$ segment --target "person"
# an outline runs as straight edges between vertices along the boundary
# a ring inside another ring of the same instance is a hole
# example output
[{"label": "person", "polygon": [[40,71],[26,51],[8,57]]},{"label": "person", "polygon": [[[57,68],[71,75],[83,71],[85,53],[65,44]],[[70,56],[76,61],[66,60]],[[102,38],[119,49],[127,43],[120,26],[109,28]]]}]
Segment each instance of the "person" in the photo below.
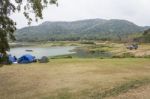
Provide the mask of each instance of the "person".
[{"label": "person", "polygon": [[0,53],[0,63],[2,63],[3,54]]},{"label": "person", "polygon": [[14,58],[15,62],[17,62],[17,59],[15,55]]},{"label": "person", "polygon": [[33,62],[35,62],[36,64],[37,60],[35,56],[33,56],[33,60],[34,58]]}]

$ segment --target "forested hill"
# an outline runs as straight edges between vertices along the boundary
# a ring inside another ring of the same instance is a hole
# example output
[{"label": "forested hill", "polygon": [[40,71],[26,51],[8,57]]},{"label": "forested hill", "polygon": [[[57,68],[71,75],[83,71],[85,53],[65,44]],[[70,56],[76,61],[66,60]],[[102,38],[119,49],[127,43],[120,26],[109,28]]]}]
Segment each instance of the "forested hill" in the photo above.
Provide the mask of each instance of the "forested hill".
[{"label": "forested hill", "polygon": [[90,20],[85,20],[69,22],[45,22],[37,26],[33,26],[27,27],[17,30],[15,34],[18,41],[43,41],[47,40],[51,41],[56,40],[70,40],[89,39],[111,39],[116,38],[119,36],[124,36],[128,35],[132,33],[142,32],[150,27],[142,27],[135,24],[131,22],[124,20],[120,20],[114,19],[110,20],[96,19],[88,19]]}]

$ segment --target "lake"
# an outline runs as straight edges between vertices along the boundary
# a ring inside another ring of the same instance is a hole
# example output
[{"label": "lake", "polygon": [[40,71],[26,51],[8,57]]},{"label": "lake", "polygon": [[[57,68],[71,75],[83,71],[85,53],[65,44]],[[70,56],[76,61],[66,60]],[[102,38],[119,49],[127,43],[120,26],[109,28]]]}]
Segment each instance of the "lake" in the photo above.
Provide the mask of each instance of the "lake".
[{"label": "lake", "polygon": [[[11,48],[9,53],[12,55],[17,57],[18,58],[25,54],[30,54],[36,57],[37,58],[41,58],[43,56],[52,56],[63,55],[75,53],[70,50],[72,50],[76,47],[70,46],[66,46],[68,47],[43,47],[45,48],[41,47],[43,48],[39,47],[25,47]],[[28,50],[30,51],[25,51]]]}]

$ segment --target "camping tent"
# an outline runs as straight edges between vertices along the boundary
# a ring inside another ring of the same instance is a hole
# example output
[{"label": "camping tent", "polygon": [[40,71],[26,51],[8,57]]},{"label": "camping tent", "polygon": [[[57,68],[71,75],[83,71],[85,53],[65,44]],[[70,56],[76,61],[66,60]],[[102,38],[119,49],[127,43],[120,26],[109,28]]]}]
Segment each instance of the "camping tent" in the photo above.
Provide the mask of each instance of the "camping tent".
[{"label": "camping tent", "polygon": [[11,55],[12,54],[6,54],[8,55],[4,57],[1,53],[0,55],[0,63],[5,64],[9,64],[16,63],[17,62],[17,58],[16,57]]},{"label": "camping tent", "polygon": [[9,63],[13,63],[17,61],[17,59],[11,55],[8,55],[8,57]]},{"label": "camping tent", "polygon": [[18,59],[18,63],[22,64],[27,63],[31,63],[35,61],[35,57],[29,54],[25,54],[27,55],[24,55]]},{"label": "camping tent", "polygon": [[41,63],[48,63],[49,61],[48,57],[44,56],[38,61]]}]

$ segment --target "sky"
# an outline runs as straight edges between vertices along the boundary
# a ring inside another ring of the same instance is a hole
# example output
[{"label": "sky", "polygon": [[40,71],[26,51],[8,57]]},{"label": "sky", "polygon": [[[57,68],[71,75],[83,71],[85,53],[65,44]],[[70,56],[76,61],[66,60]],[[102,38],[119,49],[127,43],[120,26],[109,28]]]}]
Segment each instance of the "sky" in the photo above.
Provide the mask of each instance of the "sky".
[{"label": "sky", "polygon": [[[55,5],[51,5],[45,9],[44,8],[43,15],[43,20],[39,20],[38,23],[33,21],[31,25],[36,25],[40,24],[45,21],[73,21],[87,19],[92,19],[96,18],[105,19],[122,19],[130,21],[140,26],[150,26],[150,12],[149,14],[150,8],[150,0],[58,0],[59,7],[58,5],[58,7]],[[27,23],[27,21],[21,12],[17,13],[16,11],[16,13],[11,15],[11,18],[17,22],[17,28],[20,28],[28,26]],[[31,16],[33,16],[32,13]]]}]

